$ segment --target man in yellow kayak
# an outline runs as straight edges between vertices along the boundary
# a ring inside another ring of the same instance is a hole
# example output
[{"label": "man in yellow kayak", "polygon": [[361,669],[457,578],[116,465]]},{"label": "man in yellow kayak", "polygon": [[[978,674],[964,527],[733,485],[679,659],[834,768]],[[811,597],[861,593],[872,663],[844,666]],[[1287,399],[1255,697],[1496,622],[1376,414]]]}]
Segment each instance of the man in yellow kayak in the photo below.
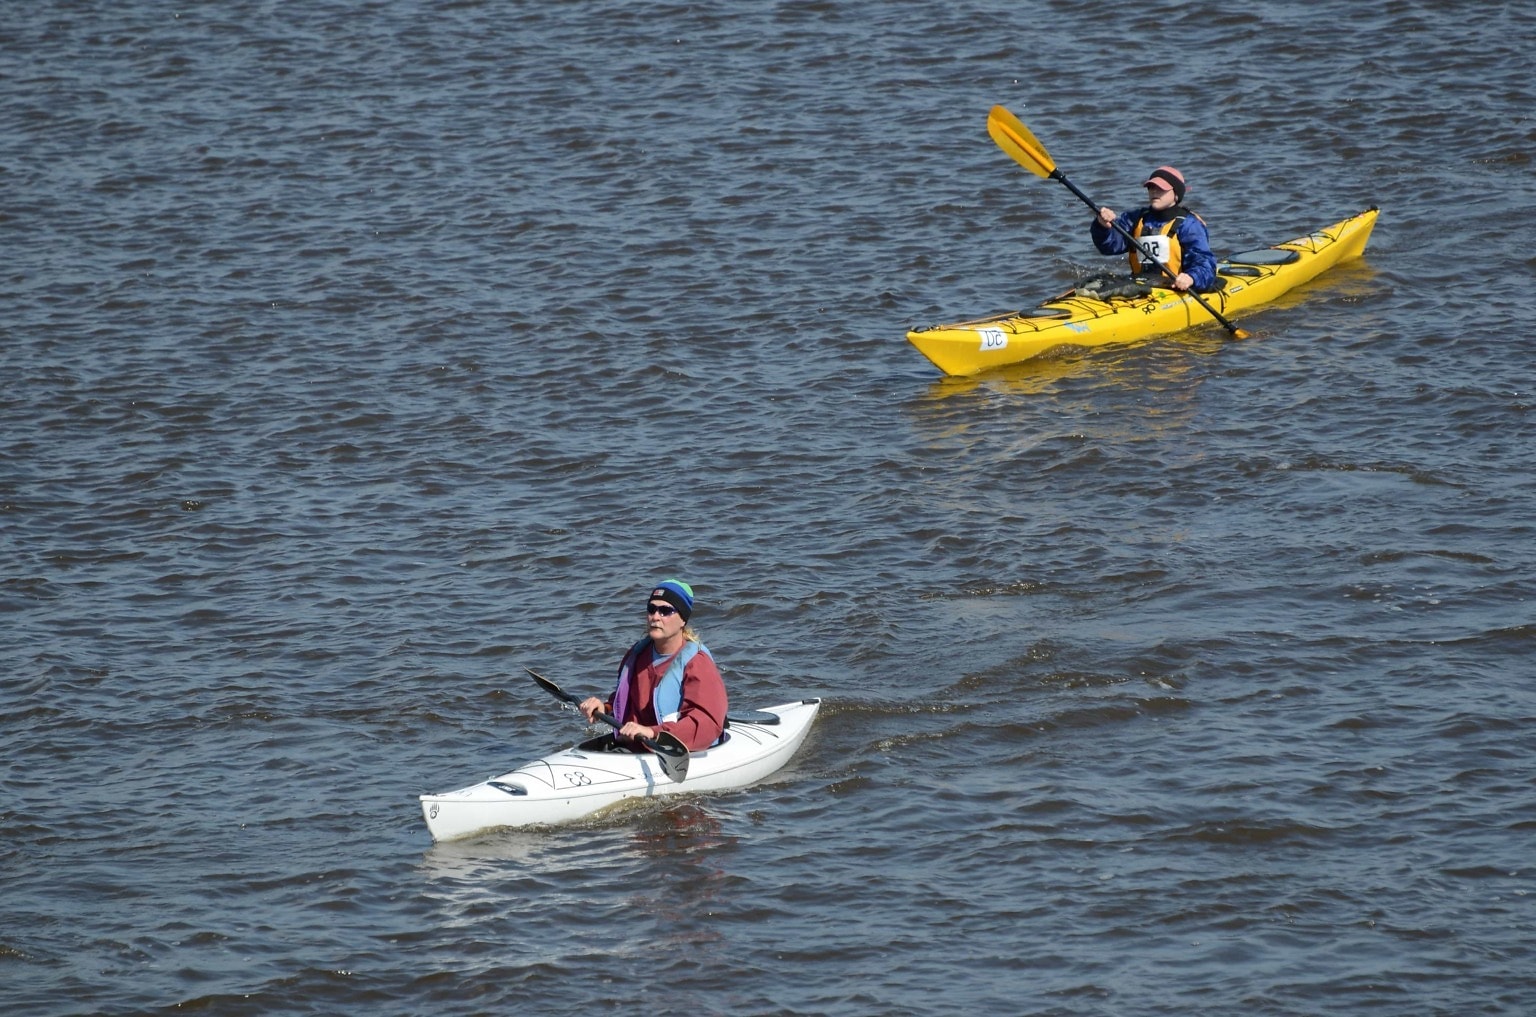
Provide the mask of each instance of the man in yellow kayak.
[{"label": "man in yellow kayak", "polygon": [[1114,225],[1117,221],[1152,256],[1165,265],[1173,277],[1171,286],[1178,291],[1208,291],[1216,287],[1216,259],[1210,248],[1207,229],[1200,217],[1182,205],[1187,189],[1183,175],[1173,166],[1161,166],[1152,172],[1144,183],[1148,197],[1148,205],[1122,214],[1101,206],[1090,228],[1091,238],[1099,251],[1106,255],[1129,254],[1131,273],[1161,285],[1167,283],[1167,277],[1153,265],[1143,265],[1145,255],[1136,252]]}]

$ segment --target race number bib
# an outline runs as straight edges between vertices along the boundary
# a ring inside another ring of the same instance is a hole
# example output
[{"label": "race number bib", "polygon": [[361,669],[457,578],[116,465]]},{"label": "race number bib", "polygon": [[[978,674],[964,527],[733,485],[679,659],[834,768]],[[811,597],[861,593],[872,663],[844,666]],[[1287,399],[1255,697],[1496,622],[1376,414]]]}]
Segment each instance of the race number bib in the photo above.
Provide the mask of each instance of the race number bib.
[{"label": "race number bib", "polygon": [[1160,264],[1167,264],[1171,256],[1172,250],[1170,237],[1159,234],[1152,234],[1136,238],[1146,257]]}]

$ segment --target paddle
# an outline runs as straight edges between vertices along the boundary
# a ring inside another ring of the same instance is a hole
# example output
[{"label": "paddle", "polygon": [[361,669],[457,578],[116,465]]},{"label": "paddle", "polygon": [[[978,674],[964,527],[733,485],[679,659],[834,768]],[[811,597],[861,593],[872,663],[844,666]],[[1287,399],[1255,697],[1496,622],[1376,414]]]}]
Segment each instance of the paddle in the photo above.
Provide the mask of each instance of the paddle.
[{"label": "paddle", "polygon": [[[1095,212],[1100,207],[1062,173],[1041,144],[1021,121],[1003,106],[995,105],[988,115],[988,133],[1002,150],[1016,162],[1039,177],[1058,180]],[[1238,328],[1209,304],[1199,293],[1190,288],[1186,293],[1192,297],[1237,339],[1247,338],[1249,333]],[[1145,252],[1134,236],[1118,223],[1113,227],[1129,242]],[[1148,259],[1172,280],[1174,274],[1167,266],[1148,255]]]},{"label": "paddle", "polygon": [[[685,779],[690,761],[689,750],[675,735],[662,731],[655,740],[641,736],[638,740],[656,754],[663,773],[674,782],[681,782]],[[553,682],[530,668],[525,668],[539,685],[556,697],[578,708],[582,700],[566,692]],[[595,717],[617,730],[622,725],[612,715],[598,711]]]}]

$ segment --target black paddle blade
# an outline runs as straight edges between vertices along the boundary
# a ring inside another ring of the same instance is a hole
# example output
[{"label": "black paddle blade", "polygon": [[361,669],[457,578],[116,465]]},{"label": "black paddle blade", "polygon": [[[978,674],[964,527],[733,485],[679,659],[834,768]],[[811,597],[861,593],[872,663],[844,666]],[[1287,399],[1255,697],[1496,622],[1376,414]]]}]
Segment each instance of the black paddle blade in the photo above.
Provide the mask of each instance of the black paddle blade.
[{"label": "black paddle blade", "polygon": [[558,698],[573,705],[578,705],[580,701],[577,697],[567,693],[552,681],[530,668],[524,668],[541,687]]},{"label": "black paddle blade", "polygon": [[663,772],[674,782],[683,782],[686,777],[690,761],[689,750],[677,737],[667,732],[661,732],[656,740],[646,740],[649,746],[657,756]]}]

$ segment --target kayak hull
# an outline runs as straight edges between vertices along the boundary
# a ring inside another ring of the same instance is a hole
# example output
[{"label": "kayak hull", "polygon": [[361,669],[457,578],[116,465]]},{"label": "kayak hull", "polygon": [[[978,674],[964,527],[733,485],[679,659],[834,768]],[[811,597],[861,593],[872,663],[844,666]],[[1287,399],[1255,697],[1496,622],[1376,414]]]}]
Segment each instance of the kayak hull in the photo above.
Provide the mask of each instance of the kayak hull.
[{"label": "kayak hull", "polygon": [[751,785],[781,768],[802,744],[819,710],[821,699],[810,699],[763,708],[747,720],[731,719],[722,742],[691,754],[685,782],[675,782],[665,775],[653,754],[606,751],[595,748],[607,739],[594,739],[560,750],[480,783],[447,793],[420,795],[423,816],[434,841],[455,840],[499,828],[558,825],[573,822],[628,799],[732,789]]},{"label": "kayak hull", "polygon": [[[1099,299],[1071,291],[1028,312],[1010,312],[979,320],[910,331],[907,340],[945,374],[961,376],[1030,359],[1060,346],[1090,347],[1131,342],[1214,323],[1214,319],[1193,297],[1154,285],[1147,297]],[[1340,263],[1362,255],[1379,211],[1372,208],[1311,234],[1265,249],[1234,255],[1218,262],[1220,289],[1200,296],[1226,317],[1266,304]]]}]

